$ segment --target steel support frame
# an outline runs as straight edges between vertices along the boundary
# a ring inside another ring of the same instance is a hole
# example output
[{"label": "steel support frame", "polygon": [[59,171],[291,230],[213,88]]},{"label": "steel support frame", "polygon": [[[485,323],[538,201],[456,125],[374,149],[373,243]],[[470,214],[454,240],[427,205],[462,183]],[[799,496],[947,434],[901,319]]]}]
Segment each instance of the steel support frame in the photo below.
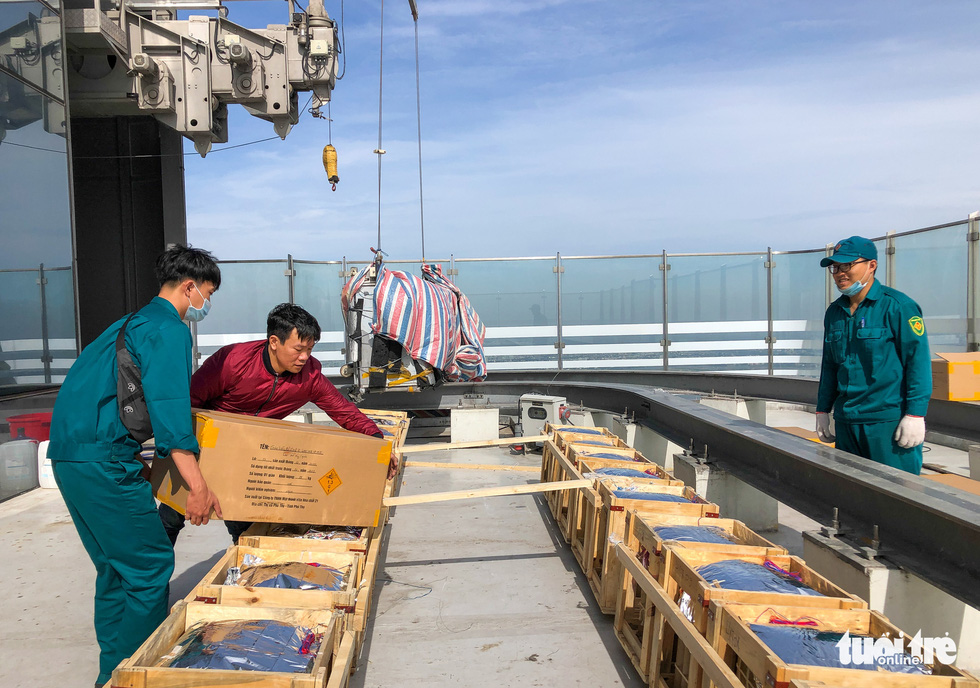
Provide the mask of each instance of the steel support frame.
[{"label": "steel support frame", "polygon": [[978,323],[980,323],[980,212],[972,212],[969,216],[967,228],[968,273],[967,286],[967,352],[973,352],[980,351],[980,332],[978,332]]},{"label": "steel support frame", "polygon": [[[880,556],[910,570],[973,607],[980,607],[980,498],[877,463],[839,451],[722,412],[652,386],[639,384],[636,371],[629,383],[603,372],[586,382],[562,373],[549,382],[543,373],[536,381],[525,376],[505,381],[497,373],[492,380],[479,383],[455,383],[413,394],[390,392],[370,398],[372,408],[452,408],[464,394],[482,394],[493,404],[514,404],[521,393],[532,389],[573,399],[593,408],[619,413],[625,406],[638,422],[682,446],[707,447],[710,462],[822,524],[830,524],[834,508],[838,508],[843,529],[853,540],[870,539],[874,526],[878,526],[881,543]],[[719,376],[706,376],[702,382],[718,381]],[[773,384],[774,378],[761,378],[758,382]]]}]

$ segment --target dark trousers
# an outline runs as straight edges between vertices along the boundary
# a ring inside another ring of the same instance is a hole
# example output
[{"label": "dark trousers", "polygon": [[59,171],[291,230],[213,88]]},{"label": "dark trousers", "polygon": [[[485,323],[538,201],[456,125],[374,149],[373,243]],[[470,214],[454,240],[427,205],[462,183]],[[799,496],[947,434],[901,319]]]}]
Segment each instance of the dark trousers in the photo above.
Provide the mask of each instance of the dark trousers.
[{"label": "dark trousers", "polygon": [[[185,525],[185,517],[174,509],[166,504],[161,503],[158,508],[159,516],[168,537],[172,545],[175,545],[179,534]],[[234,544],[237,544],[239,538],[252,524],[248,522],[234,521],[227,520],[224,522]]]}]

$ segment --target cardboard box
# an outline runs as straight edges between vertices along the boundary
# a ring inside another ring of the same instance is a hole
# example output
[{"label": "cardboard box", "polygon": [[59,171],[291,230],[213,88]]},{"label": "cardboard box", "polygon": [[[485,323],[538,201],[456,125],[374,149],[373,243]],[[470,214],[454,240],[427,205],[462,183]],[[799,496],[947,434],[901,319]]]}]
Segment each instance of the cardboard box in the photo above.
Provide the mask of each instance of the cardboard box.
[{"label": "cardboard box", "polygon": [[957,401],[975,401],[980,400],[980,352],[972,353],[937,353],[938,358],[932,360],[933,383],[932,398]]},{"label": "cardboard box", "polygon": [[[378,523],[391,449],[390,442],[341,429],[211,411],[194,410],[194,424],[201,451],[199,463],[204,478],[219,500],[224,519],[237,521],[374,526]],[[157,499],[184,513],[188,490],[173,461],[157,459],[152,462],[151,481]]]}]

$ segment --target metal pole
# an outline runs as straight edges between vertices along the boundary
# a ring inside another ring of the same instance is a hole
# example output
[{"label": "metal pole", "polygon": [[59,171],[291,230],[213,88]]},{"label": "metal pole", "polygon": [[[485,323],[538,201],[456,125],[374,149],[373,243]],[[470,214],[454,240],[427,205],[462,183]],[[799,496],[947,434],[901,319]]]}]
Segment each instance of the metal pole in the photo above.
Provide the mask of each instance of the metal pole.
[{"label": "metal pole", "polygon": [[559,372],[563,367],[563,352],[564,346],[562,328],[562,296],[561,277],[563,272],[563,268],[559,251],[556,255],[556,265],[554,269],[557,277],[556,281],[557,293],[557,340],[555,344],[557,351],[557,362]]},{"label": "metal pole", "polygon": [[287,270],[284,272],[288,279],[288,303],[295,303],[295,278],[296,272],[294,268],[293,256],[291,254],[287,254]]},{"label": "metal pole", "polygon": [[662,251],[660,269],[663,274],[662,282],[663,290],[663,324],[662,322],[663,335],[661,340],[662,352],[662,365],[664,370],[667,370],[669,365],[668,358],[668,350],[670,343],[669,338],[668,315],[668,281],[667,277],[670,266],[667,260],[667,253],[665,249]]},{"label": "metal pole", "polygon": [[[829,270],[825,270],[825,285],[826,289],[825,294],[825,309],[829,308],[834,299],[834,281]],[[833,253],[834,244],[827,244],[825,248],[825,255],[829,258]]]},{"label": "metal pole", "polygon": [[49,342],[48,321],[46,298],[46,289],[47,279],[45,276],[43,262],[39,266],[37,284],[39,285],[40,297],[41,330],[42,346],[41,362],[43,366],[45,383],[51,383],[51,366],[52,358],[50,352]]},{"label": "metal pole", "polygon": [[980,351],[980,334],[978,334],[978,321],[980,321],[980,210],[969,215],[967,234],[968,265],[967,324],[967,352],[973,352]]},{"label": "metal pole", "polygon": [[885,286],[894,287],[895,283],[895,256],[896,252],[895,239],[895,230],[890,230],[886,236],[886,251]]},{"label": "metal pole", "polygon": [[774,267],[773,256],[771,247],[767,248],[767,259],[765,266],[767,277],[767,314],[768,326],[766,340],[768,351],[768,375],[774,375],[774,346],[775,340],[774,336],[773,301],[773,271]]},{"label": "metal pole", "polygon": [[192,362],[193,370],[196,371],[200,366],[200,361],[201,355],[198,342],[198,324],[195,320],[189,323],[192,340]]},{"label": "metal pole", "polygon": [[455,286],[455,279],[457,272],[455,266],[454,258],[454,254],[450,254],[450,265],[449,274],[450,280]]}]

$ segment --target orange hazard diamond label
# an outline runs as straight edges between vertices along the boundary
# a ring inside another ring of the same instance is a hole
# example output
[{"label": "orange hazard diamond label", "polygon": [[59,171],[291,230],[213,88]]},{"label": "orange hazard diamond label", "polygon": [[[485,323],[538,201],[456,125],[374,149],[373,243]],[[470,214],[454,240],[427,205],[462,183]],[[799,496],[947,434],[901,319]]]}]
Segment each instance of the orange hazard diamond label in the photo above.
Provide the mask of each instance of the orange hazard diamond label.
[{"label": "orange hazard diamond label", "polygon": [[318,480],[319,483],[327,495],[328,495],[342,484],[339,475],[335,469],[332,469]]}]

